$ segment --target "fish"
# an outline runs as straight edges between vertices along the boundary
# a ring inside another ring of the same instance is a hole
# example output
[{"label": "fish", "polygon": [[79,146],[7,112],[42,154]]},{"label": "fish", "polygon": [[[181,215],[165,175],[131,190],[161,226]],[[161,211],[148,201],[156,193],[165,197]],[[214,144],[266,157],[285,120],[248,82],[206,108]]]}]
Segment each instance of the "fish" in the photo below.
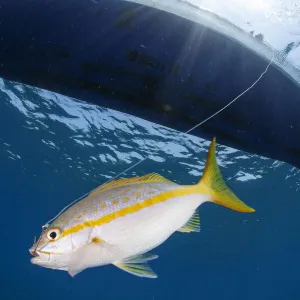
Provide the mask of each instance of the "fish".
[{"label": "fish", "polygon": [[185,233],[200,232],[200,217],[198,211],[199,206],[207,202],[214,203],[239,212],[247,213],[256,212],[253,208],[244,203],[225,183],[217,163],[216,154],[216,138],[214,138],[210,145],[201,179],[196,184],[180,185],[156,173],[152,173],[136,177],[115,179],[94,189],[84,198],[67,209],[61,214],[46,228],[42,232],[38,240],[34,242],[29,251],[32,256],[31,263],[46,268],[65,271],[72,277],[89,268],[112,265],[124,271],[136,276],[148,278],[157,278],[158,276],[148,262],[157,259],[159,255],[151,254],[152,250],[167,241],[170,236],[176,232]]}]

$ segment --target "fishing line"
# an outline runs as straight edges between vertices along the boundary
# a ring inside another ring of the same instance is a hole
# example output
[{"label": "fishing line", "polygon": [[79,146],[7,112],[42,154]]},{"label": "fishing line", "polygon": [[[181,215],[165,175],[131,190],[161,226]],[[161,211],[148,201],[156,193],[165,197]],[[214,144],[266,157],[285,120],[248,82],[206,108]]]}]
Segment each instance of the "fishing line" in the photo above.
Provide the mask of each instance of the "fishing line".
[{"label": "fishing line", "polygon": [[[274,51],[271,59],[268,65],[255,82],[240,94],[226,105],[212,115],[185,132],[184,133],[184,134],[188,134],[192,131],[211,119],[223,111],[235,102],[242,96],[256,85],[266,73],[268,70],[274,59],[275,54]],[[44,230],[48,228],[51,222],[61,215],[64,211],[74,204],[90,194],[92,192],[90,191],[75,200],[61,210],[56,216],[49,220],[46,224],[42,226],[43,231]],[[137,166],[148,159],[151,156],[149,155],[144,158],[140,160],[136,163],[116,175],[107,181],[102,184],[101,186],[115,179],[136,167]]]}]

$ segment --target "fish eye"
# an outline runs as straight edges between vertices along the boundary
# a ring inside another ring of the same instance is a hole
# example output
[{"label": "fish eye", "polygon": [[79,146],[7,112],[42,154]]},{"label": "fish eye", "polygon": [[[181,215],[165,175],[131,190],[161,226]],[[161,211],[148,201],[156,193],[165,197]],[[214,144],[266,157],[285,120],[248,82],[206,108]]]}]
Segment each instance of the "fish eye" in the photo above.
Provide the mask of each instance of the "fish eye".
[{"label": "fish eye", "polygon": [[59,229],[51,228],[53,229],[50,229],[47,233],[47,237],[49,241],[55,241],[59,239],[61,234]]}]

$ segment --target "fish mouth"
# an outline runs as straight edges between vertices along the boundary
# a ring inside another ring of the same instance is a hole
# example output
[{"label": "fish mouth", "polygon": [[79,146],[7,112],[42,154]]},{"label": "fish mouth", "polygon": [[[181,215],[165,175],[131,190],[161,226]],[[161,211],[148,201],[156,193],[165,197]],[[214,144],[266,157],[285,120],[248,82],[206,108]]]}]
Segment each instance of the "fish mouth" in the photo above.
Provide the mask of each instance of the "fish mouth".
[{"label": "fish mouth", "polygon": [[35,257],[39,256],[39,255],[36,250],[37,249],[31,249],[33,248],[29,249],[30,254]]},{"label": "fish mouth", "polygon": [[30,260],[31,263],[39,266],[53,269],[64,270],[64,271],[68,270],[67,265],[67,261],[63,259],[62,260],[63,256],[60,254],[52,254],[48,252],[39,250],[33,247],[29,249],[29,251],[33,257]]},{"label": "fish mouth", "polygon": [[34,255],[30,260],[32,264],[34,264],[42,266],[47,266],[50,262],[50,256],[49,254],[41,253],[40,253],[36,251],[34,254]]},{"label": "fish mouth", "polygon": [[30,254],[34,257],[31,258],[31,262],[35,264],[39,264],[39,262],[46,261],[48,261],[50,258],[50,253],[42,251],[36,249],[36,247],[31,247],[29,250]]}]

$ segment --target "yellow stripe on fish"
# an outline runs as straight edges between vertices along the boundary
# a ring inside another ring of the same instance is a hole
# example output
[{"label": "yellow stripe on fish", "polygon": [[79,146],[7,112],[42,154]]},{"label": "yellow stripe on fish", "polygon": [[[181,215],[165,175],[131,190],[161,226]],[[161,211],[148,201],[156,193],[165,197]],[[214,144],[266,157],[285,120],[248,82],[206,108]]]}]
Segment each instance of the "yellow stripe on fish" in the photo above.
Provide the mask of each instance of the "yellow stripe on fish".
[{"label": "yellow stripe on fish", "polygon": [[198,191],[192,188],[182,188],[181,188],[162,193],[154,197],[145,200],[124,208],[102,217],[94,220],[90,220],[77,225],[67,229],[65,229],[62,236],[66,236],[70,234],[75,233],[85,228],[90,227],[100,226],[110,222],[126,215],[135,213],[143,209],[162,202],[172,199],[175,197],[183,196],[197,193]]},{"label": "yellow stripe on fish", "polygon": [[[246,205],[240,200],[236,196],[226,185],[222,178],[219,168],[216,162],[215,152],[210,150],[215,147],[215,141],[213,141],[208,154],[206,167],[205,168],[202,179],[195,185],[180,187],[176,189],[172,189],[166,192],[163,192],[155,196],[142,201],[139,201],[134,204],[108,214],[96,219],[92,219],[69,228],[65,229],[62,236],[66,236],[72,233],[75,233],[82,229],[89,227],[101,226],[102,225],[110,222],[126,215],[135,213],[143,209],[151,206],[177,197],[195,194],[209,194],[213,197],[212,201],[216,203],[241,212],[253,212],[254,210]],[[111,189],[127,186],[131,183],[135,184],[140,183],[146,183],[150,181],[168,183],[176,185],[172,182],[159,175],[149,174],[139,178],[137,177],[126,181],[126,179],[121,179],[115,182],[110,183],[95,190],[101,193],[102,192]],[[134,195],[136,197],[136,191]]]},{"label": "yellow stripe on fish", "polygon": [[74,276],[83,270],[92,267],[112,264],[127,272],[141,277],[156,278],[157,276],[148,265],[148,261],[158,257],[148,253],[164,242],[175,232],[195,232],[200,231],[200,218],[196,209],[203,203],[209,201],[240,212],[254,212],[254,210],[239,199],[224,182],[217,163],[215,152],[217,140],[213,139],[208,152],[205,168],[201,179],[197,184],[181,186],[157,174],[150,174],[140,177],[115,180],[96,188],[85,198],[65,210],[42,234],[39,240],[35,242],[30,251],[34,256],[31,261],[44,267],[68,271],[69,275]]}]

